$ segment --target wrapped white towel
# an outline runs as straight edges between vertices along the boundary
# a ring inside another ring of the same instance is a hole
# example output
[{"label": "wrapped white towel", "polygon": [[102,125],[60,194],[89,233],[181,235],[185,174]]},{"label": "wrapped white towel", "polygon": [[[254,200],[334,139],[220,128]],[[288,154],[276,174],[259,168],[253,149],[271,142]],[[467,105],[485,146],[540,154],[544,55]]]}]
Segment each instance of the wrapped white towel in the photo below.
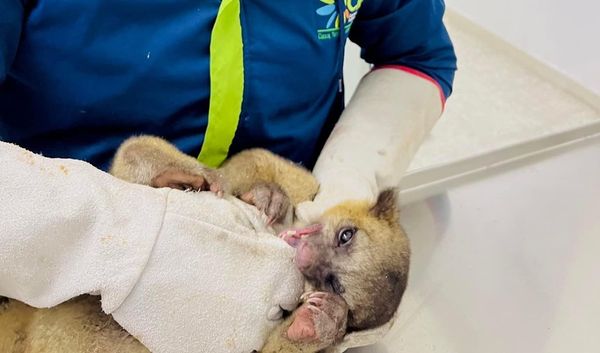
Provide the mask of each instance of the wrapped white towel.
[{"label": "wrapped white towel", "polygon": [[0,267],[0,295],[17,299],[37,307],[50,307],[84,293],[100,294],[104,311],[112,314],[119,323],[155,353],[186,352],[250,352],[261,347],[272,328],[277,324],[277,309],[294,307],[303,289],[303,279],[292,263],[293,250],[266,229],[256,209],[233,199],[220,199],[209,193],[190,194],[172,190],[159,190],[120,181],[80,161],[44,158],[13,145],[0,142]]}]

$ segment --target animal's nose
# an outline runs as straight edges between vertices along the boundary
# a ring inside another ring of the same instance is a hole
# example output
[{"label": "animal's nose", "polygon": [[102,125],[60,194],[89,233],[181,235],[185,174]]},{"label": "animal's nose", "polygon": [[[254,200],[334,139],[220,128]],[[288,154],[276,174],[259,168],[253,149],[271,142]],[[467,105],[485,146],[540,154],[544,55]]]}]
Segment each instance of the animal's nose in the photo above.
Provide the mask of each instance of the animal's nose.
[{"label": "animal's nose", "polygon": [[297,247],[301,239],[314,235],[319,234],[323,228],[321,224],[315,224],[305,227],[297,229],[289,230],[282,232],[278,235],[281,239],[285,240],[289,245],[293,247]]},{"label": "animal's nose", "polygon": [[314,235],[320,233],[323,227],[321,224],[313,224],[308,226],[301,228],[295,230],[297,236],[301,238]]}]

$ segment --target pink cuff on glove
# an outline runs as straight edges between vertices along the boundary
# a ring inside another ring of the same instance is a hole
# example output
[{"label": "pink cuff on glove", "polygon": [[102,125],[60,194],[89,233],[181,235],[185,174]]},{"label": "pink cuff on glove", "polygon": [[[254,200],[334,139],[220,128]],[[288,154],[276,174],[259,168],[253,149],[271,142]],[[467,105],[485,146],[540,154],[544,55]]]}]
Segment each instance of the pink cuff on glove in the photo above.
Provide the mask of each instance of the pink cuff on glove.
[{"label": "pink cuff on glove", "polygon": [[406,66],[398,65],[383,65],[379,66],[373,67],[373,71],[381,69],[393,69],[403,71],[410,74],[417,76],[433,83],[438,89],[440,94],[440,98],[442,103],[442,110],[445,110],[446,98],[444,92],[441,86],[435,79],[428,75],[422,72],[412,68]]}]

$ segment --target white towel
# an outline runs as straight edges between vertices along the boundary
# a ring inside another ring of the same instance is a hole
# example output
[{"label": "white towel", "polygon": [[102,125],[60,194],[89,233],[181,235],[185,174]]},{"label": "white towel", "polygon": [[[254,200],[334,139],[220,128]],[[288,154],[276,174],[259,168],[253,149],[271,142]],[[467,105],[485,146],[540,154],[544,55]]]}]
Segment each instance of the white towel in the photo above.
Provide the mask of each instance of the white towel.
[{"label": "white towel", "polygon": [[158,190],[122,182],[80,161],[43,158],[13,145],[0,143],[0,287],[0,295],[17,299],[37,307],[50,307],[83,293],[100,294],[104,311],[112,314],[121,325],[155,353],[214,352],[249,352],[262,347],[268,334],[280,322],[271,320],[280,306],[293,308],[303,290],[303,280],[293,263],[293,250],[265,228],[256,209],[232,198],[220,199],[209,193],[191,194],[173,190]]}]

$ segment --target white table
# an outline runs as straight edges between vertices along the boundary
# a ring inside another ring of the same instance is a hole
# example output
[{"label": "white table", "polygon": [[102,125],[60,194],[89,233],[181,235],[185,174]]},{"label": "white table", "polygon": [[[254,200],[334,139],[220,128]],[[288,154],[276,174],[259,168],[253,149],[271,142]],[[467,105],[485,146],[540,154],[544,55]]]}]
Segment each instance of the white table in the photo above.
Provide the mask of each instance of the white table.
[{"label": "white table", "polygon": [[600,353],[600,199],[600,137],[578,148],[560,155],[452,189],[445,194],[406,206],[401,216],[412,243],[413,257],[409,286],[401,305],[399,320],[381,344],[373,347],[351,350],[352,353],[434,353]]}]

